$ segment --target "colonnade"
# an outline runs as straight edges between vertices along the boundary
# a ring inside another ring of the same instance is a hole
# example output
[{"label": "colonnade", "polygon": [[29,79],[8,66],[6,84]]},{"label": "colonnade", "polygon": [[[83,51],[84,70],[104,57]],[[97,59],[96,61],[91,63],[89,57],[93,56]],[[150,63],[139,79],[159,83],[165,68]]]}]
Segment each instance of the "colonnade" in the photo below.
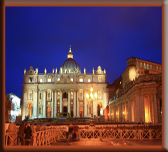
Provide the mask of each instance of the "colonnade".
[{"label": "colonnade", "polygon": [[150,123],[148,122],[157,123],[158,121],[158,117],[159,113],[158,108],[158,104],[156,98],[156,93],[144,93],[140,94],[140,92],[136,93],[133,96],[129,98],[128,97],[124,99],[119,99],[113,102],[109,105],[109,110],[110,120],[114,121],[115,122],[143,122]]}]

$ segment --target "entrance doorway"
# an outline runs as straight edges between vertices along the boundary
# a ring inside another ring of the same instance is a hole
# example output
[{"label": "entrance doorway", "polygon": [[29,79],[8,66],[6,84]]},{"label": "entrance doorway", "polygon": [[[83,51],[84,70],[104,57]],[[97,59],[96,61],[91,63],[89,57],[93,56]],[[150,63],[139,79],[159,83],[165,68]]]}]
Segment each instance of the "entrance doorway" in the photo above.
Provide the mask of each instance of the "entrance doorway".
[{"label": "entrance doorway", "polygon": [[64,106],[63,109],[63,117],[66,117],[67,115],[67,106]]},{"label": "entrance doorway", "polygon": [[33,110],[33,104],[32,103],[28,103],[27,106],[27,116],[30,118],[32,118]]},{"label": "entrance doorway", "polygon": [[83,117],[83,107],[80,107],[80,117]]},{"label": "entrance doorway", "polygon": [[51,116],[51,107],[47,107],[47,117],[50,118]]}]

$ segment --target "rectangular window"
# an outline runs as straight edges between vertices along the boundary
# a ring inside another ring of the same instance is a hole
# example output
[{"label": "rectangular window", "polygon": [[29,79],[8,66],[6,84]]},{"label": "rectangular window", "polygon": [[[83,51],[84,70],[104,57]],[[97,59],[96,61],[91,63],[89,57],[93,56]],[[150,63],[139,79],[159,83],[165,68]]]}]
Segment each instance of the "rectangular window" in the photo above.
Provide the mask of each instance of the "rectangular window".
[{"label": "rectangular window", "polygon": [[73,102],[70,103],[73,104]]},{"label": "rectangular window", "polygon": [[60,104],[60,102],[58,102],[56,103]]},{"label": "rectangular window", "polygon": [[139,68],[139,62],[137,60],[137,68]]},{"label": "rectangular window", "polygon": [[152,70],[152,65],[150,65],[150,70]]},{"label": "rectangular window", "polygon": [[40,94],[40,100],[41,98],[41,92]]},{"label": "rectangular window", "polygon": [[56,79],[59,81],[60,81],[60,78]]},{"label": "rectangular window", "polygon": [[140,62],[140,68],[142,68],[142,62]]},{"label": "rectangular window", "polygon": [[73,81],[73,78],[71,78],[71,81]]},{"label": "rectangular window", "polygon": [[80,77],[79,82],[83,82],[83,78],[81,78]]},{"label": "rectangular window", "polygon": [[144,62],[144,69],[146,69],[146,64]]},{"label": "rectangular window", "polygon": [[91,82],[90,78],[89,80],[88,78],[88,82]]},{"label": "rectangular window", "polygon": [[156,71],[158,71],[158,66],[156,66]]},{"label": "rectangular window", "polygon": [[50,103],[52,102],[48,102],[48,105],[52,104]]},{"label": "rectangular window", "polygon": [[30,77],[29,80],[29,82],[32,82],[32,77]]},{"label": "rectangular window", "polygon": [[39,114],[41,114],[41,108],[39,108]]},{"label": "rectangular window", "polygon": [[40,79],[40,82],[42,82],[42,79]]},{"label": "rectangular window", "polygon": [[98,77],[98,82],[101,82],[101,77]]},{"label": "rectangular window", "polygon": [[51,82],[51,78],[48,78],[48,82]]},{"label": "rectangular window", "polygon": [[149,64],[147,64],[147,70],[149,70]]}]

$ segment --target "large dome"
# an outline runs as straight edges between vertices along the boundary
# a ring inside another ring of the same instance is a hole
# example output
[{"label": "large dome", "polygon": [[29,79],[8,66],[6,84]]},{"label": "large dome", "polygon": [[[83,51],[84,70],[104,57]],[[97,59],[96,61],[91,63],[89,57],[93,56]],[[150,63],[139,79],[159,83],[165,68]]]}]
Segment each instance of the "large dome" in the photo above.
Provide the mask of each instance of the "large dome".
[{"label": "large dome", "polygon": [[[59,69],[61,69],[59,73],[77,73],[81,73],[81,70],[78,64],[73,58],[73,56],[71,50],[71,45],[68,53],[68,57],[61,66],[61,68]],[[62,69],[62,72],[61,71]]]}]

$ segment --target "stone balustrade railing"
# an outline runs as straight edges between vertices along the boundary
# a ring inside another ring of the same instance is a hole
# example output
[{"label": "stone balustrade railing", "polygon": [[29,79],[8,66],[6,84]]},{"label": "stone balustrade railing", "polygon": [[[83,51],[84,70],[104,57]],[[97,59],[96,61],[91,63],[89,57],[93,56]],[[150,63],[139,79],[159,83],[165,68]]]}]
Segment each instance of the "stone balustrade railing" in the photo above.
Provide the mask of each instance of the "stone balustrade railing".
[{"label": "stone balustrade railing", "polygon": [[[86,139],[93,138],[93,139],[97,138],[101,140],[106,138],[119,139],[139,139],[141,140],[146,139],[151,140],[158,139],[162,139],[162,125],[160,124],[140,124],[116,125],[112,125],[108,124],[110,125],[96,125],[92,127],[88,125],[79,125],[77,135],[78,139],[83,139],[88,140]],[[38,146],[49,145],[53,142],[57,142],[61,139],[66,139],[66,125],[62,126],[42,126],[40,130],[41,131],[38,131],[32,130],[32,145],[34,146]],[[12,146],[17,145],[17,131],[15,130],[16,131],[6,132],[5,135],[5,145],[8,146]]]}]

